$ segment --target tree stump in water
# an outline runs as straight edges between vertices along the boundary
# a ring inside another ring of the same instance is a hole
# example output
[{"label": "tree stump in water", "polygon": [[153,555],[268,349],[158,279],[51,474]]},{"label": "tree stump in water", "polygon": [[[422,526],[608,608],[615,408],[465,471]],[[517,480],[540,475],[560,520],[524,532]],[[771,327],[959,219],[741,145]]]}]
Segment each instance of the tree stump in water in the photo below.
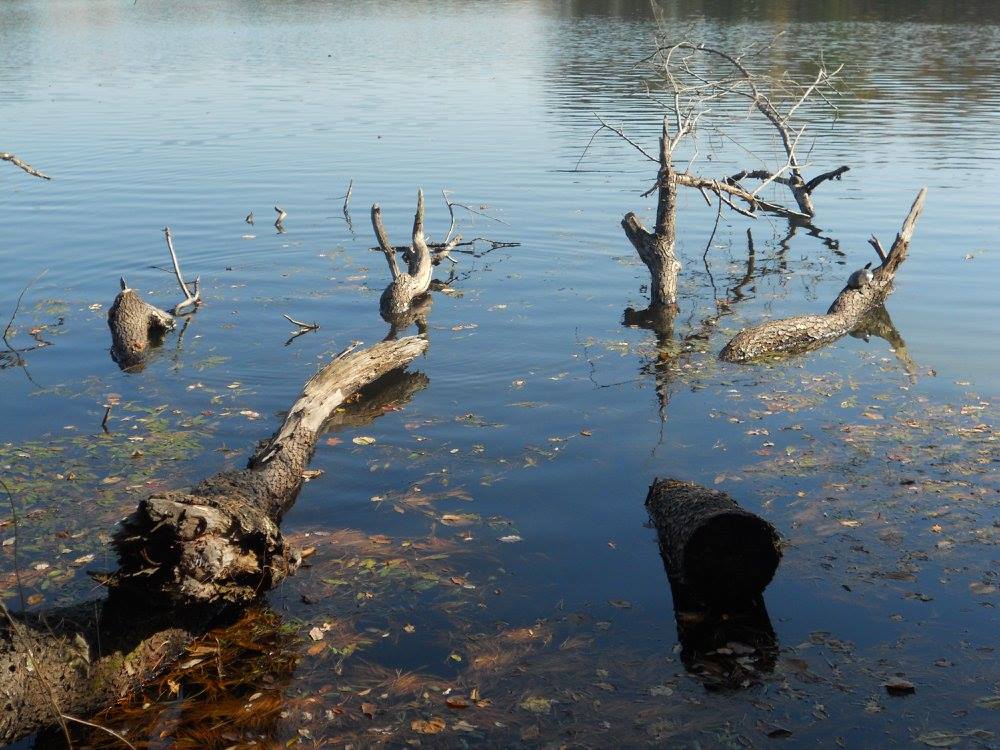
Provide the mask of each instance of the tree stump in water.
[{"label": "tree stump in water", "polygon": [[660,551],[672,583],[693,592],[709,601],[732,601],[749,599],[760,594],[771,581],[781,558],[779,534],[770,523],[739,506],[728,494],[674,479],[656,480],[650,488],[645,503],[651,519],[658,532]]},{"label": "tree stump in water", "polygon": [[112,335],[112,358],[124,370],[135,370],[143,367],[147,350],[158,342],[165,332],[173,329],[175,325],[174,318],[164,311],[144,301],[136,290],[128,288],[125,281],[121,278],[121,290],[115,299],[108,313],[108,322]]}]

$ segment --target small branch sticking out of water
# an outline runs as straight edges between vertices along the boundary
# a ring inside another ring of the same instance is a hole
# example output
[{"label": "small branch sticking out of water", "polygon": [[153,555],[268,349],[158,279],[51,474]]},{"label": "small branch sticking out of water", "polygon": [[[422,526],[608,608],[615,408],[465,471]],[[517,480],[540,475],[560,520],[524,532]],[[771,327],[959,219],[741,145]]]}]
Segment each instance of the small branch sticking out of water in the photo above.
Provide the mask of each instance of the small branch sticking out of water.
[{"label": "small branch sticking out of water", "polygon": [[285,232],[284,221],[288,214],[284,209],[276,205],[274,209],[277,213],[277,217],[274,223],[274,225],[280,234]]},{"label": "small branch sticking out of water", "polygon": [[0,152],[0,160],[9,162],[24,171],[30,175],[46,180],[52,180],[50,176],[38,170],[18,157],[14,154],[9,152]]},{"label": "small branch sticking out of water", "polygon": [[184,280],[179,265],[176,253],[173,246],[172,237],[169,227],[165,227],[164,231],[167,247],[171,257],[176,278],[185,297],[171,310],[171,314],[179,316],[184,308],[191,306],[195,308],[201,304],[200,289],[200,276],[195,279],[192,292]]}]

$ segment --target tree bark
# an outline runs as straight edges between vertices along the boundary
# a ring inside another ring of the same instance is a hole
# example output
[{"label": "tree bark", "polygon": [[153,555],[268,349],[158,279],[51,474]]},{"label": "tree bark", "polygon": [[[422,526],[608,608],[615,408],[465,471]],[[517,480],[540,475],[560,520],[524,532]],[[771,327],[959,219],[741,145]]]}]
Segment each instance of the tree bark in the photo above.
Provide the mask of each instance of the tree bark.
[{"label": "tree bark", "polygon": [[649,310],[654,311],[677,305],[677,278],[681,265],[677,259],[675,251],[676,235],[676,202],[677,174],[673,167],[666,119],[664,119],[663,130],[660,139],[660,166],[657,181],[658,199],[655,232],[651,234],[632,211],[622,219],[623,230],[651,274],[650,300]]},{"label": "tree bark", "polygon": [[[13,615],[3,609],[7,622],[0,624],[0,742],[5,744],[59,721],[59,714],[86,714],[113,702],[156,675],[223,614],[249,602],[296,570],[301,554],[285,542],[278,527],[284,513],[294,504],[320,432],[333,411],[361,388],[407,364],[428,349],[425,337],[409,337],[343,353],[311,378],[274,436],[260,445],[244,470],[217,474],[190,489],[150,496],[124,523],[114,539],[119,558],[119,571],[100,579],[110,590],[108,599],[36,615]],[[417,389],[401,391],[404,398]]]},{"label": "tree bark", "polygon": [[907,256],[910,242],[918,218],[924,206],[926,188],[922,188],[914,202],[889,252],[879,267],[874,270],[871,282],[859,289],[844,287],[825,315],[804,315],[768,322],[742,330],[723,347],[720,357],[724,361],[746,363],[772,355],[798,353],[818,348],[858,328],[867,316],[877,310],[891,292],[896,272]]},{"label": "tree bark", "polygon": [[773,577],[781,557],[779,535],[770,523],[742,508],[727,494],[692,483],[671,479],[654,481],[646,497],[646,507],[657,530],[661,554],[671,581],[706,601],[734,603],[747,601],[761,594]]},{"label": "tree bark", "polygon": [[108,313],[108,322],[112,335],[112,357],[122,370],[139,371],[145,366],[146,356],[149,348],[158,344],[165,332],[173,329],[175,325],[174,318],[166,312],[144,301],[137,291],[129,288],[122,279],[120,292],[115,299]]}]

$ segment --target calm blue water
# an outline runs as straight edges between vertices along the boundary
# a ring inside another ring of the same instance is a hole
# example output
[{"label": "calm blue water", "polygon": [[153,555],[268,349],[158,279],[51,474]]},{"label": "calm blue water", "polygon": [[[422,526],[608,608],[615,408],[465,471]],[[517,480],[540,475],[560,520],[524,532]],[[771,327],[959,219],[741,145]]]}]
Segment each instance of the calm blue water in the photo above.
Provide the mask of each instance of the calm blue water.
[{"label": "calm blue water", "polygon": [[[655,377],[656,337],[620,324],[625,306],[644,307],[647,274],[619,229],[625,211],[653,217],[650,164],[610,136],[600,136],[576,170],[599,113],[654,146],[658,108],[643,95],[637,60],[649,52],[654,27],[645,4],[548,2],[430,3],[201,2],[194,4],[60,1],[0,5],[0,150],[13,151],[55,178],[45,183],[0,163],[0,313],[5,321],[22,286],[48,268],[26,295],[15,342],[31,344],[26,328],[63,319],[48,347],[26,354],[26,366],[1,370],[0,443],[98,432],[106,396],[214,416],[205,450],[182,460],[178,473],[193,480],[227,465],[221,446],[244,451],[270,431],[319,361],[353,340],[376,341],[386,334],[376,307],[388,273],[373,244],[367,209],[378,201],[394,241],[406,242],[417,187],[427,191],[427,231],[439,239],[450,221],[440,190],[504,223],[459,211],[461,234],[522,243],[478,258],[460,256],[460,296],[435,295],[428,356],[413,365],[430,380],[405,408],[320,449],[313,464],[327,475],[307,485],[286,524],[290,530],[346,527],[401,537],[425,534],[435,519],[370,502],[441,472],[474,497],[461,511],[499,518],[524,541],[502,546],[488,524],[473,530],[482,554],[469,570],[503,569],[516,595],[494,597],[474,621],[528,624],[564,608],[615,619],[615,646],[669,654],[675,639],[671,600],[642,502],[653,477],[675,475],[725,489],[774,521],[793,543],[766,600],[781,646],[795,646],[820,629],[853,643],[874,664],[904,635],[893,612],[924,628],[915,661],[927,665],[961,640],[995,645],[996,610],[967,594],[969,580],[997,575],[995,539],[922,564],[921,582],[936,598],[923,606],[882,587],[858,587],[858,568],[830,560],[844,551],[801,520],[797,491],[818,504],[839,481],[865,498],[900,486],[883,444],[862,460],[843,456],[801,480],[781,469],[750,473],[765,437],[746,435],[752,427],[767,427],[775,451],[817,449],[868,404],[883,404],[888,418],[996,398],[1000,353],[997,136],[1000,119],[1000,18],[991,2],[902,12],[894,3],[845,5],[838,13],[787,3],[679,3],[666,17],[679,33],[732,48],[785,31],[767,58],[772,71],[806,76],[817,56],[845,65],[838,117],[816,125],[810,172],[849,163],[849,175],[817,191],[817,224],[839,250],[802,231],[789,239],[783,221],[723,214],[706,266],[701,259],[716,216],[697,193],[683,193],[679,216],[682,302],[674,339],[695,330],[745,270],[747,227],[755,239],[757,272],[746,297],[711,330],[706,355],[687,358],[688,371]],[[929,187],[928,203],[888,308],[917,368],[913,383],[883,339],[846,339],[784,366],[749,368],[714,363],[713,355],[738,328],[764,318],[825,310],[850,272],[874,257],[865,240],[874,231],[888,247],[918,189]],[[169,224],[187,276],[200,275],[206,301],[180,337],[173,332],[141,373],[122,374],[109,357],[105,317],[121,276],[164,308],[179,300],[160,231]],[[809,729],[819,738],[879,731],[900,742],[922,728],[890,711],[855,724],[881,679],[846,668],[857,691],[848,701],[819,695],[843,726]],[[988,693],[1000,678],[995,665],[966,662],[935,689]],[[703,136],[699,171],[722,176],[748,164],[717,135]],[[774,394],[810,395],[808,407],[746,422]],[[773,137],[750,123],[727,125],[753,153],[774,154]],[[893,505],[882,520],[904,530],[933,523]],[[989,529],[998,517],[995,489],[976,505],[977,528]],[[320,323],[322,329],[283,346],[291,328],[281,314]],[[419,649],[385,655],[386,666],[427,667]],[[990,722],[954,718],[950,704],[940,723],[964,731]],[[352,179],[351,227],[341,215],[342,196]],[[283,235],[271,227],[276,203],[288,212]],[[995,443],[964,451],[996,461]],[[275,606],[292,608],[296,593],[275,593]],[[629,600],[629,617],[607,607],[607,600]],[[357,448],[351,436],[376,436],[376,447]],[[995,487],[995,469],[970,481]],[[859,406],[847,416],[841,403],[852,396]]]}]

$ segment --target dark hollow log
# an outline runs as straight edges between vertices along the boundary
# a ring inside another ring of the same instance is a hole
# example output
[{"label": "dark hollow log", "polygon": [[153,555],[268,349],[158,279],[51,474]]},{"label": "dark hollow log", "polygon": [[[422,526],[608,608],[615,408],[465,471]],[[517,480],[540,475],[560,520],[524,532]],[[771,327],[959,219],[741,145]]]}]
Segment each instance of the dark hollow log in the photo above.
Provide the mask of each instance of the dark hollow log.
[{"label": "dark hollow log", "polygon": [[[85,715],[124,696],[159,673],[220,616],[249,603],[296,569],[301,555],[283,540],[278,524],[297,497],[316,442],[331,414],[361,388],[410,362],[428,349],[426,338],[411,337],[344,352],[311,378],[274,436],[260,445],[245,470],[219,473],[190,489],[149,496],[122,525],[115,538],[119,561],[118,572],[98,577],[109,589],[109,598],[69,609],[17,616],[0,607],[0,722],[0,746],[60,721],[59,714]],[[402,398],[414,391],[403,389]]]},{"label": "dark hollow log", "polygon": [[728,342],[719,355],[722,360],[737,363],[745,363],[779,354],[783,355],[800,353],[818,348],[856,329],[881,305],[892,290],[895,274],[907,257],[910,241],[925,200],[926,188],[922,188],[913,204],[888,254],[874,271],[872,280],[859,289],[845,286],[824,315],[805,315],[771,321],[742,330]]},{"label": "dark hollow log", "polygon": [[657,528],[661,554],[671,581],[710,602],[744,602],[759,596],[772,579],[781,558],[780,536],[770,523],[741,507],[727,494],[692,483],[673,479],[655,480],[649,491],[645,503],[653,525]]},{"label": "dark hollow log", "polygon": [[136,290],[128,288],[124,279],[121,279],[121,290],[115,299],[108,313],[108,322],[112,337],[111,356],[122,370],[137,371],[144,367],[148,350],[161,342],[164,333],[174,328],[175,324],[174,318],[166,312],[144,301]]}]

